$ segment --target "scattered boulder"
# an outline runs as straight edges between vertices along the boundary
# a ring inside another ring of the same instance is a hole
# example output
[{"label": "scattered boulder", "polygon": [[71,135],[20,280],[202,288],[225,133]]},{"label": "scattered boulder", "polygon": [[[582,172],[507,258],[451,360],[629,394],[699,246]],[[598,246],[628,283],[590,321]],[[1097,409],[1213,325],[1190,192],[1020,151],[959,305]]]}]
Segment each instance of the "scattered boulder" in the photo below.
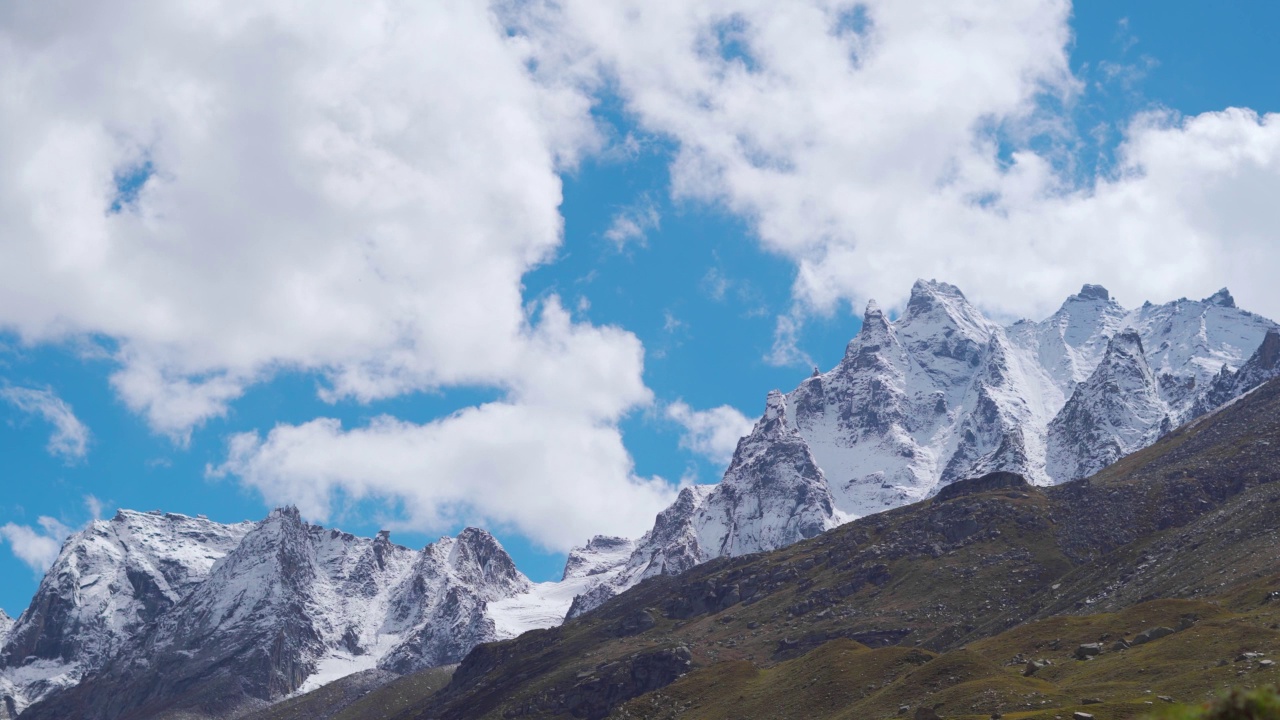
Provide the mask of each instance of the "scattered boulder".
[{"label": "scattered boulder", "polygon": [[1168,703],[1174,703],[1175,701],[1171,696],[1163,695],[1158,695],[1157,698],[1162,701]]},{"label": "scattered boulder", "polygon": [[1272,660],[1268,659],[1264,659],[1259,662],[1259,667],[1264,669],[1273,667],[1276,663]]},{"label": "scattered boulder", "polygon": [[1096,698],[1084,698],[1080,703],[1084,705],[1102,704],[1103,700]]},{"label": "scattered boulder", "polygon": [[1047,661],[1041,660],[1028,660],[1024,669],[1023,675],[1025,677],[1033,675],[1041,669],[1049,664]]},{"label": "scattered boulder", "polygon": [[1150,628],[1139,633],[1135,638],[1132,645],[1140,645],[1175,633],[1175,631],[1171,628],[1163,626]]},{"label": "scattered boulder", "polygon": [[1118,652],[1127,649],[1131,647],[1130,643],[1123,639],[1120,639],[1113,643],[1109,648],[1109,652]]},{"label": "scattered boulder", "polygon": [[1072,720],[1094,720],[1094,716],[1093,714],[1077,711],[1072,714]]},{"label": "scattered boulder", "polygon": [[1235,658],[1235,662],[1240,662],[1247,661],[1263,657],[1263,654],[1258,652],[1243,652]]},{"label": "scattered boulder", "polygon": [[1098,655],[1102,652],[1103,648],[1101,643],[1089,643],[1080,645],[1075,651],[1074,656],[1077,660],[1085,660]]}]

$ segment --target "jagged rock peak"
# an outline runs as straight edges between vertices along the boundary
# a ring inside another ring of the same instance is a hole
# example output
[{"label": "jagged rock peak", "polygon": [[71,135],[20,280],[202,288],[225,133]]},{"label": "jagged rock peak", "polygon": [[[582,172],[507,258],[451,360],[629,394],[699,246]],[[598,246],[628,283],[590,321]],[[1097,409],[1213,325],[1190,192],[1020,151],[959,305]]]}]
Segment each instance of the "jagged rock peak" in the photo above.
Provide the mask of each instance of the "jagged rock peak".
[{"label": "jagged rock peak", "polygon": [[510,556],[496,538],[486,530],[468,526],[454,538],[449,547],[449,563],[457,571],[468,574],[476,573],[485,583],[516,587],[525,585],[529,582],[519,571]]},{"label": "jagged rock peak", "polygon": [[1115,353],[1122,353],[1126,355],[1138,357],[1145,355],[1141,338],[1137,331],[1131,328],[1126,328],[1112,338],[1108,346],[1107,352],[1109,355]]},{"label": "jagged rock peak", "polygon": [[273,509],[265,520],[269,521],[273,519],[280,518],[293,521],[301,524],[301,519],[300,512],[296,506],[288,505]]},{"label": "jagged rock peak", "polygon": [[786,397],[777,389],[770,391],[767,396],[765,413],[757,423],[750,434],[740,440],[739,444],[755,439],[770,437],[775,438],[786,435],[793,435],[796,431],[790,424],[787,417],[787,404]]},{"label": "jagged rock peak", "polygon": [[1237,308],[1234,298],[1225,286],[1209,297],[1204,299],[1203,302],[1216,305],[1227,308]]},{"label": "jagged rock peak", "polygon": [[1105,287],[1095,284],[1084,284],[1080,292],[1075,295],[1070,297],[1069,300],[1075,299],[1084,300],[1100,300],[1108,303],[1111,299],[1109,292]]},{"label": "jagged rock peak", "polygon": [[861,333],[868,336],[877,337],[887,334],[891,328],[888,319],[875,299],[869,300],[864,313],[863,322]]},{"label": "jagged rock peak", "polygon": [[1255,358],[1260,366],[1267,369],[1274,369],[1280,367],[1280,330],[1273,328],[1267,332],[1262,343],[1251,360]]}]

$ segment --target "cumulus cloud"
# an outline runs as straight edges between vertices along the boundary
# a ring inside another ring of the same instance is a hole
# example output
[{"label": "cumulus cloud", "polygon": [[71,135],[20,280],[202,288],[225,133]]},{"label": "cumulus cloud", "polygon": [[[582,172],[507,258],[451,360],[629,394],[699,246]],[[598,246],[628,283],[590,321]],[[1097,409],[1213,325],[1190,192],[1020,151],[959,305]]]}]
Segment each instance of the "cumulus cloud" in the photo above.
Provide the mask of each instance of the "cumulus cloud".
[{"label": "cumulus cloud", "polygon": [[713,462],[726,465],[731,460],[739,439],[751,432],[753,421],[731,406],[724,405],[706,410],[695,410],[683,401],[677,401],[667,406],[665,412],[666,417],[683,427],[684,431],[680,441],[681,446],[693,452],[704,456]]},{"label": "cumulus cloud", "polygon": [[533,336],[520,295],[522,274],[552,256],[562,237],[560,172],[598,142],[585,94],[529,75],[527,42],[507,35],[483,3],[448,0],[423,4],[336,3],[321,13],[293,3],[269,2],[243,7],[199,2],[37,5],[9,13],[0,27],[0,156],[0,325],[33,342],[90,334],[113,339],[120,368],[112,383],[128,405],[179,441],[199,422],[223,413],[248,385],[294,369],[326,375],[328,397],[367,400],[453,384],[509,385]]},{"label": "cumulus cloud", "polygon": [[674,497],[673,487],[661,478],[638,478],[615,424],[630,407],[651,402],[651,393],[640,380],[643,356],[639,341],[625,331],[574,324],[554,296],[543,308],[537,329],[528,340],[526,356],[507,400],[470,408],[430,423],[414,425],[384,415],[365,427],[346,429],[335,419],[318,419],[304,424],[277,426],[264,437],[254,432],[232,437],[226,462],[209,469],[212,475],[235,474],[272,504],[294,503],[309,517],[322,521],[331,514],[335,497],[386,499],[403,508],[405,525],[433,531],[464,523],[511,529],[549,549],[564,551],[594,534],[610,532],[639,535]]},{"label": "cumulus cloud", "polygon": [[10,522],[0,527],[0,537],[9,543],[11,550],[16,557],[35,571],[42,573],[49,568],[58,556],[63,542],[72,532],[70,528],[54,518],[43,516],[38,518],[36,527],[21,525]]},{"label": "cumulus cloud", "polygon": [[1011,3],[811,0],[782,4],[752,0],[719,0],[707,3],[569,0],[540,6],[541,20],[529,22],[555,38],[542,41],[545,65],[581,75],[583,67],[594,68],[596,82],[615,89],[642,129],[673,141],[672,194],[727,208],[749,221],[763,247],[790,259],[798,267],[794,293],[798,309],[779,318],[775,360],[803,363],[803,354],[791,351],[796,321],[874,296],[899,307],[916,277],[938,277],[960,285],[975,301],[998,314],[1044,316],[1085,281],[1105,283],[1126,303],[1205,295],[1228,283],[1243,305],[1276,317],[1280,307],[1269,273],[1280,257],[1273,233],[1280,209],[1266,200],[1280,187],[1280,119],[1234,108],[1187,118],[1167,113],[1144,114],[1121,123],[1124,133],[1114,166],[1098,176],[1077,176],[1082,142],[1068,115],[1087,89],[1069,68],[1070,4],[1064,0],[1029,0]]},{"label": "cumulus cloud", "polygon": [[[71,338],[106,338],[119,368],[110,381],[118,395],[157,430],[184,444],[201,422],[224,414],[249,386],[285,372],[311,372],[324,377],[323,399],[367,401],[457,385],[496,388],[503,400],[418,427],[385,418],[367,428],[341,430],[327,420],[276,429],[259,441],[238,437],[222,470],[239,474],[271,502],[296,502],[320,518],[336,492],[401,500],[416,523],[430,527],[463,516],[516,527],[548,546],[563,548],[578,530],[606,531],[611,515],[630,528],[666,502],[665,483],[635,477],[616,424],[623,413],[650,403],[639,342],[626,330],[573,322],[554,297],[528,307],[521,292],[524,273],[553,258],[562,238],[560,173],[600,145],[587,88],[574,77],[539,75],[532,37],[506,31],[493,7],[467,0],[387,4],[347,1],[315,8],[273,0],[250,7],[201,2],[35,5],[5,13],[0,32],[0,326],[33,343]],[[334,467],[315,484],[291,473],[311,450],[307,439],[332,443]],[[393,446],[404,468],[377,461],[369,451]],[[531,518],[557,504],[554,529]],[[643,212],[634,218],[641,230],[657,222]]]},{"label": "cumulus cloud", "polygon": [[47,446],[50,454],[71,461],[83,459],[87,452],[90,436],[89,428],[77,418],[71,406],[60,398],[50,389],[42,389],[10,386],[0,388],[0,398],[12,405],[22,412],[38,416],[54,427]]},{"label": "cumulus cloud", "polygon": [[631,464],[618,433],[569,413],[540,413],[520,404],[494,403],[464,410],[445,420],[419,425],[381,416],[366,427],[345,430],[336,419],[318,419],[298,426],[276,426],[265,438],[255,433],[233,436],[227,461],[212,474],[234,473],[273,503],[294,503],[309,518],[324,520],[333,510],[333,499],[338,492],[351,499],[393,499],[404,508],[403,524],[420,529],[443,529],[463,523],[513,530],[548,549],[564,551],[595,534],[608,532],[636,536],[648,529],[656,513],[674,499],[673,486],[662,480],[617,475],[617,467]]}]

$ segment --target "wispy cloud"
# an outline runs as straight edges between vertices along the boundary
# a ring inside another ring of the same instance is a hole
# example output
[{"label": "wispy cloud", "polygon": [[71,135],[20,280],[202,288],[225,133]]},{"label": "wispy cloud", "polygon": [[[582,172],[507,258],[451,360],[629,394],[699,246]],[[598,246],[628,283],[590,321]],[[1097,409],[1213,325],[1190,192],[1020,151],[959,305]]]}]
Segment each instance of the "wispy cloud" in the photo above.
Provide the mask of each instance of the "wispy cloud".
[{"label": "wispy cloud", "polygon": [[57,396],[52,390],[21,387],[2,387],[0,391],[0,397],[22,412],[40,417],[52,425],[54,429],[46,446],[51,455],[62,457],[68,461],[82,460],[87,453],[90,434],[88,427],[77,418],[70,405]]},{"label": "wispy cloud", "polygon": [[604,233],[604,237],[613,243],[618,250],[623,250],[630,244],[634,243],[643,247],[646,243],[648,234],[652,231],[659,229],[661,217],[654,203],[646,197],[637,204],[624,209],[615,215],[610,226]]},{"label": "wispy cloud", "polygon": [[751,431],[752,421],[735,408],[725,405],[707,410],[695,410],[683,401],[676,401],[665,408],[667,418],[681,425],[685,431],[680,441],[681,446],[714,462],[727,464],[732,457],[739,439]]}]

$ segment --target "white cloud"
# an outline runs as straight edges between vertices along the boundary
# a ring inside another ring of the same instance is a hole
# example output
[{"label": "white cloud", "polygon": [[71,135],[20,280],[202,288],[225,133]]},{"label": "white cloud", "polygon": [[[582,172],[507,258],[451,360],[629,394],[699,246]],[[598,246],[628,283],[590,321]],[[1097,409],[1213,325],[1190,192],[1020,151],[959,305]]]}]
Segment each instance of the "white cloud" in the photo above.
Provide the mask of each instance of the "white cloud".
[{"label": "white cloud", "polygon": [[528,353],[508,400],[470,408],[422,426],[382,416],[364,428],[344,429],[336,419],[318,419],[304,424],[277,426],[264,438],[253,432],[232,437],[227,462],[209,470],[212,475],[235,474],[272,504],[294,503],[309,517],[321,521],[330,516],[336,497],[385,499],[403,507],[405,524],[423,530],[444,530],[461,523],[510,528],[546,548],[563,551],[598,533],[639,535],[674,497],[674,488],[662,479],[637,477],[615,424],[630,407],[651,402],[651,392],[641,383],[642,349],[634,336],[619,330],[574,325],[554,297],[544,307],[537,331],[528,340]]},{"label": "white cloud", "polygon": [[71,406],[60,398],[50,389],[41,389],[9,386],[0,388],[0,398],[11,404],[22,412],[39,416],[52,425],[53,429],[47,447],[50,454],[71,461],[83,459],[87,452],[90,435],[89,429],[76,417]]},{"label": "white cloud", "polygon": [[660,228],[660,214],[651,200],[646,199],[636,205],[625,209],[615,214],[610,226],[604,233],[605,238],[612,242],[619,251],[625,249],[632,242],[644,247],[648,233]]},{"label": "white cloud", "polygon": [[37,519],[38,527],[20,525],[10,522],[0,527],[0,537],[8,542],[11,550],[16,557],[34,570],[42,573],[50,567],[59,554],[63,542],[73,531],[61,522],[51,517],[42,516]]},{"label": "white cloud", "polygon": [[511,529],[548,549],[564,551],[597,533],[638,535],[648,529],[657,513],[674,499],[673,488],[663,480],[618,475],[617,467],[631,465],[618,433],[606,426],[593,424],[572,413],[543,414],[521,405],[494,403],[463,411],[445,420],[419,426],[383,416],[364,428],[344,429],[337,420],[320,419],[296,426],[277,426],[264,438],[252,433],[233,437],[227,462],[212,473],[234,473],[271,503],[294,503],[310,518],[323,520],[331,514],[336,492],[352,499],[389,499],[403,507],[405,525],[429,531],[464,523]]},{"label": "white cloud", "polygon": [[[31,343],[88,336],[108,339],[119,367],[111,383],[126,404],[180,444],[206,419],[223,415],[248,387],[284,372],[316,372],[328,380],[321,397],[364,401],[453,386],[496,387],[504,399],[420,427],[385,419],[368,428],[342,431],[326,420],[275,429],[262,442],[239,436],[222,471],[238,473],[271,502],[297,502],[321,517],[337,492],[401,499],[414,521],[427,525],[469,515],[518,527],[546,545],[562,548],[612,524],[636,529],[666,501],[665,483],[636,478],[616,424],[625,412],[650,404],[639,341],[625,330],[573,322],[555,297],[527,308],[521,283],[525,272],[553,258],[563,236],[561,172],[602,143],[590,114],[591,97],[576,78],[536,74],[533,39],[506,33],[493,8],[470,0],[393,4],[340,1],[316,8],[273,0],[248,6],[196,2],[101,4],[75,0],[56,8],[38,4],[0,24],[0,300],[0,325]],[[331,443],[335,466],[315,484],[291,474],[312,450],[307,439]],[[393,446],[403,467],[368,455],[367,449]],[[119,177],[145,181],[119,196]],[[640,228],[656,227],[656,216],[635,215]]]},{"label": "white cloud", "polygon": [[[793,291],[800,312],[779,321],[779,347],[791,362],[803,356],[786,352],[793,321],[874,296],[899,307],[916,277],[938,277],[960,285],[976,302],[999,314],[1044,316],[1084,282],[1103,282],[1125,303],[1207,295],[1227,283],[1243,306],[1278,317],[1280,305],[1270,274],[1280,256],[1274,237],[1280,206],[1269,200],[1280,186],[1280,120],[1238,109],[1194,116],[1142,115],[1127,123],[1115,173],[1078,179],[1080,139],[1067,114],[1047,107],[1080,103],[1084,85],[1069,71],[1070,4],[1064,0],[1022,0],[1008,3],[809,0],[782,4],[757,0],[717,0],[711,3],[569,0],[541,7],[550,17],[531,24],[553,36],[542,42],[544,68],[564,66],[567,76],[593,67],[596,81],[616,89],[626,110],[644,129],[674,141],[678,151],[671,167],[674,197],[712,202],[748,220],[763,246],[792,260],[799,269]],[[1014,146],[1012,157],[1002,157],[1000,143]]]},{"label": "white cloud", "polygon": [[[521,296],[522,274],[552,256],[562,237],[560,171],[598,142],[585,95],[553,80],[541,84],[526,68],[528,42],[505,34],[484,4],[458,0],[420,4],[334,3],[323,12],[283,1],[237,6],[193,2],[127,3],[109,9],[88,0],[61,6],[34,6],[0,26],[0,157],[0,325],[34,342],[90,334],[114,339],[121,368],[112,381],[119,394],[157,429],[180,440],[202,420],[222,414],[247,386],[288,370],[319,371],[330,380],[329,397],[365,400],[455,384],[508,386],[538,330],[528,324]],[[118,213],[115,180],[141,167],[153,172]]]},{"label": "white cloud", "polygon": [[703,456],[716,463],[727,464],[731,460],[739,439],[750,433],[754,422],[732,406],[724,405],[706,410],[694,410],[682,400],[669,404],[665,411],[667,418],[681,425],[685,430],[680,442],[681,446]]}]

